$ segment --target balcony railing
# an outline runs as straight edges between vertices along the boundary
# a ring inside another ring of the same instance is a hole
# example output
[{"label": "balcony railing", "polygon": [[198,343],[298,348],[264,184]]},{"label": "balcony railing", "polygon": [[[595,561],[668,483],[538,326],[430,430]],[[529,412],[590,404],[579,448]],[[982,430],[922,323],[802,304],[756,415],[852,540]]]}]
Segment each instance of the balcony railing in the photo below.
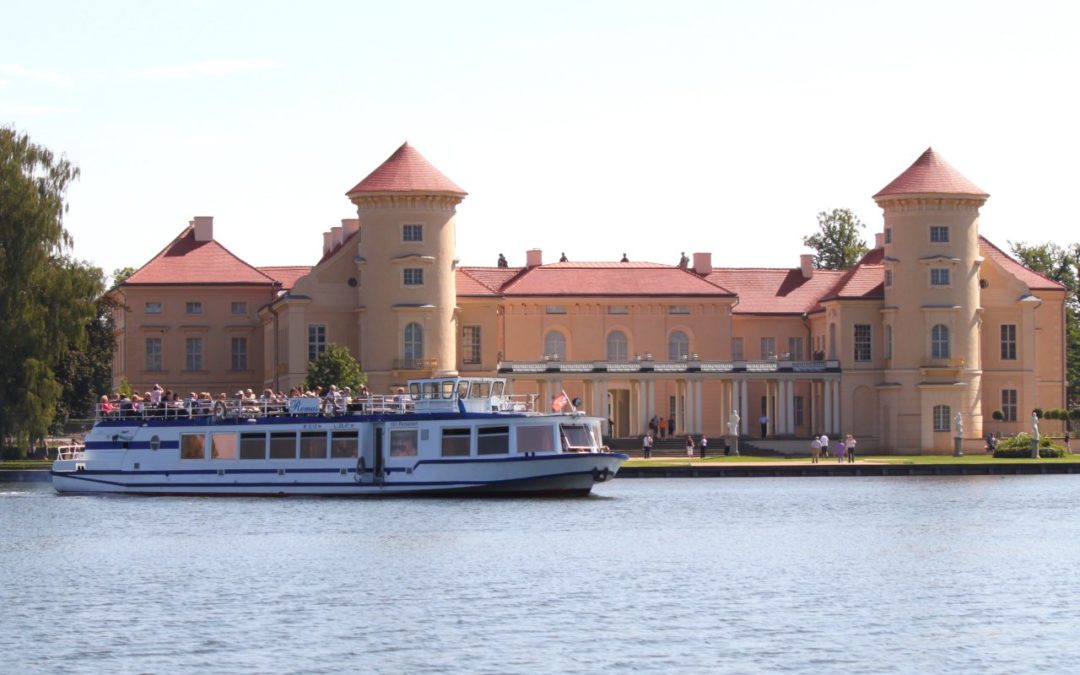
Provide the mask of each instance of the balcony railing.
[{"label": "balcony railing", "polygon": [[416,359],[401,358],[394,359],[393,366],[395,370],[425,371],[429,370],[433,370],[437,368],[437,360],[432,358],[422,358]]},{"label": "balcony railing", "polygon": [[793,361],[788,360],[724,361],[691,360],[659,361],[644,359],[622,362],[600,361],[565,361],[548,359],[537,361],[505,361],[500,363],[498,369],[500,373],[513,374],[534,374],[551,373],[574,374],[599,373],[622,374],[652,373],[665,374],[696,373],[763,373],[796,372],[801,373],[836,372],[840,370],[840,361],[834,360]]}]

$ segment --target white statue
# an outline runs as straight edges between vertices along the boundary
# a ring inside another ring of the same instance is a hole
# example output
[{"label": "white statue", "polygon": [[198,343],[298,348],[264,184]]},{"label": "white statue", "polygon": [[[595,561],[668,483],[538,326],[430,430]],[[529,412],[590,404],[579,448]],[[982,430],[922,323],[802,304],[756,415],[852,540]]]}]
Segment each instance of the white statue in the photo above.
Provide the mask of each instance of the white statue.
[{"label": "white statue", "polygon": [[956,437],[960,439],[963,435],[963,421],[961,413],[957,412],[954,421],[956,432]]},{"label": "white statue", "polygon": [[1038,421],[1038,415],[1033,410],[1032,417],[1032,438],[1036,441],[1040,441],[1040,435]]},{"label": "white statue", "polygon": [[737,410],[733,409],[727,424],[729,433],[732,436],[738,436],[739,434],[740,417]]}]

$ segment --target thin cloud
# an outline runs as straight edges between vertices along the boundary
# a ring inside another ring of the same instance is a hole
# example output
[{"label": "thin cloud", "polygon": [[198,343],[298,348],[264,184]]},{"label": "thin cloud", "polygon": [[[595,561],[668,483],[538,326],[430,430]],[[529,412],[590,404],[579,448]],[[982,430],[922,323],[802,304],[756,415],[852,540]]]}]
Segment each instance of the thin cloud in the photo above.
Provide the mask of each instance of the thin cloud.
[{"label": "thin cloud", "polygon": [[133,72],[131,76],[141,79],[177,79],[204,76],[210,76],[214,77],[248,73],[270,69],[274,65],[272,61],[263,59],[240,59],[238,60],[213,60],[187,64],[183,64],[145,68]]},{"label": "thin cloud", "polygon": [[71,80],[65,76],[54,72],[27,68],[14,64],[0,63],[0,76],[7,76],[12,78],[27,79],[42,82],[49,82],[66,86],[72,84]]}]

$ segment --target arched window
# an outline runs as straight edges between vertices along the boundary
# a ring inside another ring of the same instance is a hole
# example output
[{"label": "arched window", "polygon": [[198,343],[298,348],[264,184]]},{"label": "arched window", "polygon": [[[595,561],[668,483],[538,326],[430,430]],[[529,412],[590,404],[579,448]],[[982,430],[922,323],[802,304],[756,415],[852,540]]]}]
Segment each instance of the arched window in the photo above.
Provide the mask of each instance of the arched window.
[{"label": "arched window", "polygon": [[627,339],[624,333],[616,330],[608,334],[607,341],[607,360],[614,362],[626,362],[628,359],[628,354]]},{"label": "arched window", "polygon": [[566,358],[566,340],[562,333],[555,331],[549,331],[545,337],[544,346],[544,352],[545,356],[553,359],[562,360]]},{"label": "arched window", "polygon": [[680,360],[689,357],[689,340],[687,335],[681,331],[674,331],[669,335],[668,346],[668,356],[669,360]]},{"label": "arched window", "polygon": [[950,432],[951,408],[947,405],[938,405],[933,407],[933,423],[935,432]]},{"label": "arched window", "polygon": [[423,342],[423,328],[417,323],[413,322],[408,324],[405,328],[404,333],[404,344],[403,357],[408,360],[417,360],[422,359],[424,355]]},{"label": "arched window", "polygon": [[949,331],[948,327],[942,324],[938,324],[933,326],[931,333],[931,346],[932,358],[939,359],[945,359],[950,358],[950,348]]}]

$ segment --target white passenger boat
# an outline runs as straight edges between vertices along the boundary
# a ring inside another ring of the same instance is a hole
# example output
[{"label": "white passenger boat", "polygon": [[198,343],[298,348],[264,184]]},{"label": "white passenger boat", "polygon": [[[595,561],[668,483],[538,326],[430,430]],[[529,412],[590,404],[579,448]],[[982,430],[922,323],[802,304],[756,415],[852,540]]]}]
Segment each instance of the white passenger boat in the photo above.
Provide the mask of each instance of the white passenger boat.
[{"label": "white passenger boat", "polygon": [[116,493],[158,495],[298,495],[355,496],[447,494],[517,495],[587,495],[595,483],[612,479],[628,455],[608,451],[601,441],[601,420],[578,411],[552,412],[537,410],[535,397],[507,396],[503,379],[454,377],[410,381],[408,393],[391,396],[371,396],[337,404],[316,398],[292,398],[282,403],[237,399],[173,408],[162,406],[100,414],[83,447],[63,451],[51,469],[55,489],[62,493]]}]

